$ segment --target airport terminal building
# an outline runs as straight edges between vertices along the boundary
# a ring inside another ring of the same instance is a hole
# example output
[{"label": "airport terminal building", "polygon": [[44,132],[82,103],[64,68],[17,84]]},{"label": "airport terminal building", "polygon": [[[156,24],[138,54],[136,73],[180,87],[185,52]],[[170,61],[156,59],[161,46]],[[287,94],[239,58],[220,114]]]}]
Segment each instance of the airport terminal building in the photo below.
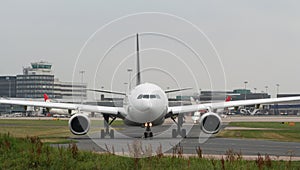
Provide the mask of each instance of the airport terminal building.
[{"label": "airport terminal building", "polygon": [[[61,81],[57,78],[56,78],[52,71],[52,64],[47,62],[42,61],[38,62],[32,62],[30,67],[23,67],[23,73],[15,76],[0,76],[0,97],[21,98],[42,99],[45,93],[52,99],[57,99],[66,100],[73,99],[75,98],[78,102],[82,98],[84,101],[87,97],[87,90],[86,92],[87,85],[82,83],[69,82],[65,82]],[[0,112],[9,109],[7,108],[11,106],[0,105]]]},{"label": "airport terminal building", "polygon": [[11,97],[16,97],[16,76],[0,76],[0,94],[1,94],[0,96]]},{"label": "airport terminal building", "polygon": [[[199,94],[183,96],[176,96],[176,99],[171,100],[174,102],[177,101],[177,104],[180,100],[180,102],[185,101],[190,101],[192,96],[198,103],[220,102],[224,101],[225,100],[227,96],[231,96],[233,102],[234,101],[238,100],[259,99],[270,98],[271,96],[267,93],[253,93],[248,89],[235,89],[237,90],[229,91],[203,91]],[[264,105],[261,109],[261,114],[280,115],[300,115],[300,102],[287,102],[289,103],[272,104],[268,105]],[[275,97],[287,97],[300,96],[300,94],[279,94]],[[255,106],[247,106],[247,108],[250,108]]]},{"label": "airport terminal building", "polygon": [[56,78],[52,72],[51,65],[50,63],[41,61],[42,62],[35,62],[31,63],[31,67],[23,68],[23,74],[16,76],[17,81],[16,92],[17,90],[16,97],[19,98],[43,98],[44,93],[48,94],[49,97],[55,99],[66,99],[82,97],[86,99],[87,96],[86,91],[86,84],[77,83],[71,82],[63,82]]},{"label": "airport terminal building", "polygon": [[191,99],[189,98],[193,97],[196,101],[197,99],[200,103],[214,102],[220,102],[225,100],[227,96],[230,96],[232,99],[232,101],[238,100],[253,99],[259,99],[268,98],[272,97],[268,94],[266,93],[253,93],[248,89],[236,89],[232,91],[207,91],[203,90],[199,93],[201,94],[196,94],[192,96],[176,96],[176,100],[186,101],[190,101]]},{"label": "airport terminal building", "polygon": [[43,98],[43,94],[46,93],[48,94],[50,98],[53,98],[54,76],[51,69],[52,65],[46,62],[33,62],[35,63],[31,63],[31,67],[29,67],[23,68],[23,74],[19,75],[16,76],[17,80],[17,84],[16,88],[17,92],[16,97],[19,98]]}]

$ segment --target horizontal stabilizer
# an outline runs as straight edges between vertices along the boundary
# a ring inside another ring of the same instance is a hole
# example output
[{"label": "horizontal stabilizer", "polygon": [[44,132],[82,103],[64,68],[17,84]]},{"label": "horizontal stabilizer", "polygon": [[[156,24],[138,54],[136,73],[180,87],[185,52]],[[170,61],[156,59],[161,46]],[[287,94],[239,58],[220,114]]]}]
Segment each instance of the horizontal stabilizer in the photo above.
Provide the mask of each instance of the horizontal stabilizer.
[{"label": "horizontal stabilizer", "polygon": [[91,89],[86,89],[89,91],[99,92],[104,93],[114,94],[121,95],[126,95],[126,93],[120,92],[111,91],[105,90]]},{"label": "horizontal stabilizer", "polygon": [[169,93],[181,91],[193,89],[189,87],[189,88],[173,89],[169,90],[165,90],[165,93]]}]

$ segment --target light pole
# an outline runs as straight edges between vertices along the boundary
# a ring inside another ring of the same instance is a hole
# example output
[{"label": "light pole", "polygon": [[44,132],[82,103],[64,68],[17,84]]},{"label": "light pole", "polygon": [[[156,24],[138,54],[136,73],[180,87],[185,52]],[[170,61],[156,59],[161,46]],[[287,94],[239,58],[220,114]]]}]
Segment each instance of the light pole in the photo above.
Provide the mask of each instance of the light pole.
[{"label": "light pole", "polygon": [[261,97],[263,100],[264,96],[264,92],[265,93],[262,89],[261,93]]},{"label": "light pole", "polygon": [[[101,101],[104,100],[104,93],[100,94],[100,97]],[[103,91],[104,87],[105,86],[101,86],[101,90]],[[103,97],[102,98],[102,96],[103,96]]]},{"label": "light pole", "polygon": [[200,87],[199,92],[199,100],[201,103],[201,95],[202,89]]},{"label": "light pole", "polygon": [[129,82],[128,80],[129,87],[128,87],[130,92],[131,88],[131,72],[134,70],[130,68],[129,69],[128,67],[127,72],[129,72]]},{"label": "light pole", "polygon": [[128,83],[126,82],[124,82],[124,88],[125,94],[127,91],[127,87]]},{"label": "light pole", "polygon": [[257,88],[254,88],[254,93],[256,93]]},{"label": "light pole", "polygon": [[85,71],[83,70],[82,69],[79,73],[81,74],[81,84],[82,88],[81,95],[81,104],[83,104],[83,95],[84,91],[83,80]]},{"label": "light pole", "polygon": [[244,99],[246,100],[247,99],[246,94],[246,90],[248,81],[244,81],[245,86],[244,87],[244,96],[245,94]]},{"label": "light pole", "polygon": [[265,86],[265,90],[268,95],[268,86]]},{"label": "light pole", "polygon": [[277,95],[276,95],[278,98],[280,84],[276,84],[277,88]]}]

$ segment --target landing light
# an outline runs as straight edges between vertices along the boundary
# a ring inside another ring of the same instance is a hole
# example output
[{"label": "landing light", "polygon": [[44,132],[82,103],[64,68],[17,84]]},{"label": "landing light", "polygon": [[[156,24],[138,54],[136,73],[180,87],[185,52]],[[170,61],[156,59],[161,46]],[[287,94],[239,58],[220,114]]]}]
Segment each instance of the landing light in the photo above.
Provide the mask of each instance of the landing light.
[{"label": "landing light", "polygon": [[151,122],[147,123],[149,122],[145,123],[145,127],[152,127],[152,123]]}]

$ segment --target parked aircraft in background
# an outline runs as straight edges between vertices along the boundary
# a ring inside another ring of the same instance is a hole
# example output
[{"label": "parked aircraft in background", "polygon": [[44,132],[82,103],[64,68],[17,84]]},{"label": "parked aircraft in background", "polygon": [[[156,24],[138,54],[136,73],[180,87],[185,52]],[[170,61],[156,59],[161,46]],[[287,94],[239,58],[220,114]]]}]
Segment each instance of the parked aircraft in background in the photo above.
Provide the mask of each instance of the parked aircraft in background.
[{"label": "parked aircraft in background", "polygon": [[[67,109],[51,108],[46,108],[46,111],[52,115],[54,116],[52,117],[67,117],[71,115],[76,113],[76,111],[74,110]],[[51,103],[52,102],[57,102],[55,101],[51,101],[51,100],[45,92],[44,97],[44,101],[47,102]]]}]

